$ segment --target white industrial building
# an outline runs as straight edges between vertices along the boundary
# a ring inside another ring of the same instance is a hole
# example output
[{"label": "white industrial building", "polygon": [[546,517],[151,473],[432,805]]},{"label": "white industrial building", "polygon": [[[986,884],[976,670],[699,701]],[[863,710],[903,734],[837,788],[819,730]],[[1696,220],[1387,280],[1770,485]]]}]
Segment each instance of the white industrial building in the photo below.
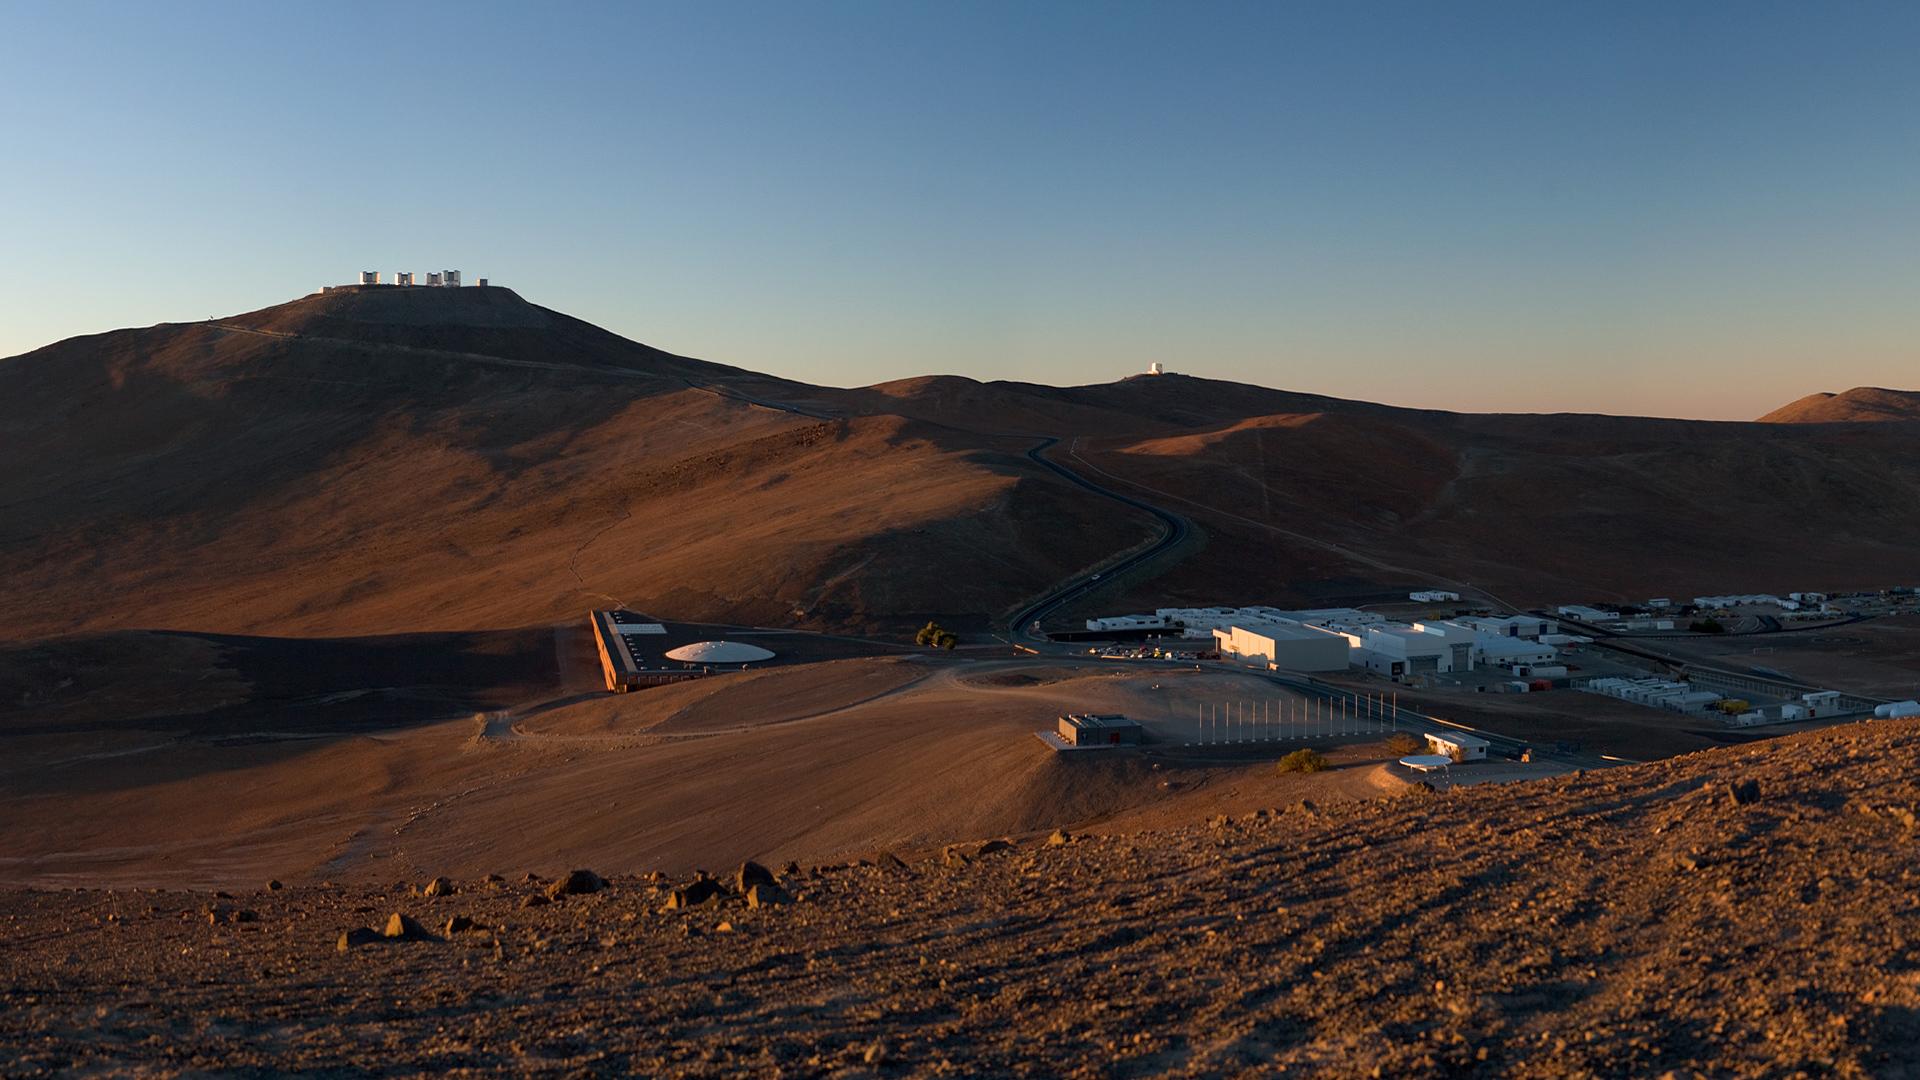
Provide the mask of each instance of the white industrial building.
[{"label": "white industrial building", "polygon": [[1480,635],[1475,638],[1476,663],[1509,669],[1553,664],[1558,658],[1559,650],[1554,646],[1530,639]]},{"label": "white industrial building", "polygon": [[1507,617],[1466,617],[1454,621],[1473,628],[1483,636],[1505,637],[1538,640],[1544,635],[1556,632],[1557,624],[1553,620],[1527,615],[1516,615]]},{"label": "white industrial building", "polygon": [[1387,624],[1359,628],[1344,635],[1352,645],[1352,663],[1369,671],[1395,678],[1419,674],[1442,673],[1472,670],[1477,635],[1471,627],[1449,622],[1423,623]]},{"label": "white industrial building", "polygon": [[1213,634],[1222,657],[1287,671],[1343,671],[1349,667],[1350,643],[1345,635],[1290,620],[1239,623],[1215,630]]},{"label": "white industrial building", "polygon": [[380,273],[377,271],[362,271],[359,276],[359,283],[362,285],[376,285],[380,283]]},{"label": "white industrial building", "polygon": [[1457,602],[1461,600],[1461,595],[1456,592],[1441,590],[1412,591],[1408,597],[1410,601],[1424,603]]}]

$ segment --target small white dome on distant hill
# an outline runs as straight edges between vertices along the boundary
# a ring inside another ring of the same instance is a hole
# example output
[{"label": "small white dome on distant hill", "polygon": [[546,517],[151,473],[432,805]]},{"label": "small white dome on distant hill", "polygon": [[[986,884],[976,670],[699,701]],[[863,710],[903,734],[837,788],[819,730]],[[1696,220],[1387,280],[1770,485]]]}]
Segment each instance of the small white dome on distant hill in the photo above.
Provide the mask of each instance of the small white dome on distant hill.
[{"label": "small white dome on distant hill", "polygon": [[668,659],[691,663],[720,663],[729,664],[754,662],[772,658],[774,654],[770,651],[753,645],[726,641],[706,641],[680,647],[669,651],[665,654]]}]

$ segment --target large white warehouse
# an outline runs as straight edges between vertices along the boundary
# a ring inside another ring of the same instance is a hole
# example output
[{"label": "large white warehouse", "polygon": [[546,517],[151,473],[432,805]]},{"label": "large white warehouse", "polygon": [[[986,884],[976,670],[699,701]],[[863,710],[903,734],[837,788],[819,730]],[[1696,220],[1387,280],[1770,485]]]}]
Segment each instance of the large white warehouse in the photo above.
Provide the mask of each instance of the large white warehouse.
[{"label": "large white warehouse", "polygon": [[1394,624],[1367,627],[1344,635],[1353,646],[1352,662],[1370,671],[1396,678],[1415,674],[1466,671],[1474,669],[1477,637],[1474,628],[1451,622],[1423,623],[1410,625]]},{"label": "large white warehouse", "polygon": [[1349,666],[1350,642],[1345,635],[1292,621],[1275,620],[1241,623],[1212,632],[1223,657],[1289,671],[1342,671]]}]

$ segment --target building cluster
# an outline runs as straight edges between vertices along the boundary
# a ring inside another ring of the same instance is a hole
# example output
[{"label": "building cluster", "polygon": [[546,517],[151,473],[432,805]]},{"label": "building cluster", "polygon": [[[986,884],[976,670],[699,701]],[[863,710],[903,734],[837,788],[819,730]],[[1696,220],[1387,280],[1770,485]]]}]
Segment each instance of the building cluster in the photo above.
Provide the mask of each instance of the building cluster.
[{"label": "building cluster", "polygon": [[1560,646],[1588,639],[1558,634],[1554,620],[1521,615],[1501,618],[1465,618],[1404,623],[1393,621],[1380,613],[1351,608],[1286,610],[1263,606],[1244,607],[1162,608],[1153,613],[1088,619],[1088,631],[1176,630],[1183,638],[1211,639],[1220,656],[1275,670],[1334,671],[1354,666],[1398,680],[1424,674],[1456,673],[1491,667],[1534,678],[1555,678],[1567,674],[1559,660]]},{"label": "building cluster", "polygon": [[[462,271],[453,269],[426,272],[423,281],[413,271],[398,271],[393,274],[392,287],[407,287],[456,288],[462,287]],[[330,285],[321,287],[323,293],[369,286],[383,286],[382,273],[374,269],[359,272],[358,282],[350,285]],[[490,282],[485,278],[480,278],[477,285],[486,288]]]},{"label": "building cluster", "polygon": [[[1635,678],[1600,678],[1588,680],[1580,689],[1640,705],[1696,716],[1719,714],[1720,721],[1729,727],[1746,727],[1834,717],[1848,713],[1848,705],[1839,691],[1823,690],[1800,694],[1798,700],[1758,706],[1747,700],[1696,687],[1692,683],[1653,677]],[[1915,705],[1915,714],[1920,714],[1920,705]]]}]

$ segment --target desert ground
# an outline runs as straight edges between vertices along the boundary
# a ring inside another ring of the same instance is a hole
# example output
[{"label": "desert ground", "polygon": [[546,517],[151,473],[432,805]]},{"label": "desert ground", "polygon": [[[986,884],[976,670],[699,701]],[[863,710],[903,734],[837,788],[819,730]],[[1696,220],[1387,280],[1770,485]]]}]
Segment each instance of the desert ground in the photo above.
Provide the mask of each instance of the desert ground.
[{"label": "desert ground", "polygon": [[391,885],[254,886],[218,894],[108,888],[0,892],[0,1037],[13,1075],[205,1071],[707,1076],[1036,1075],[1757,1076],[1905,1077],[1920,1071],[1920,983],[1913,850],[1920,793],[1906,764],[1920,748],[1920,722],[1895,720],[1539,782],[1325,799],[1313,787],[1267,793],[1269,805],[1195,825],[1091,837],[1061,833],[845,863],[742,869],[754,900],[743,904],[731,856],[709,849],[719,886],[687,876],[576,875],[579,850],[551,853],[542,877],[396,875]]},{"label": "desert ground", "polygon": [[[809,635],[744,637],[777,646],[792,662],[614,696],[604,692],[582,623],[452,638],[432,635],[310,644],[172,635],[113,635],[1,652],[12,680],[70,684],[8,710],[0,794],[0,881],[45,885],[155,885],[235,889],[269,878],[296,883],[525,872],[575,860],[619,873],[684,872],[711,862],[833,860],[882,849],[918,850],[969,837],[1111,827],[1116,821],[1201,821],[1212,814],[1283,797],[1302,781],[1273,774],[1273,761],[1304,744],[1333,752],[1340,779],[1316,779],[1322,798],[1364,797],[1405,783],[1379,769],[1391,756],[1379,732],[1266,745],[1182,747],[1200,738],[1195,716],[1213,704],[1292,700],[1266,681],[1232,673],[1011,658],[1006,650],[968,650],[952,657]],[[1145,722],[1156,744],[1146,749],[1058,755],[1033,736],[1068,711],[1122,712]],[[162,709],[128,709],[134,691],[170,679],[187,688]],[[111,677],[98,669],[101,652],[131,660]]]}]

